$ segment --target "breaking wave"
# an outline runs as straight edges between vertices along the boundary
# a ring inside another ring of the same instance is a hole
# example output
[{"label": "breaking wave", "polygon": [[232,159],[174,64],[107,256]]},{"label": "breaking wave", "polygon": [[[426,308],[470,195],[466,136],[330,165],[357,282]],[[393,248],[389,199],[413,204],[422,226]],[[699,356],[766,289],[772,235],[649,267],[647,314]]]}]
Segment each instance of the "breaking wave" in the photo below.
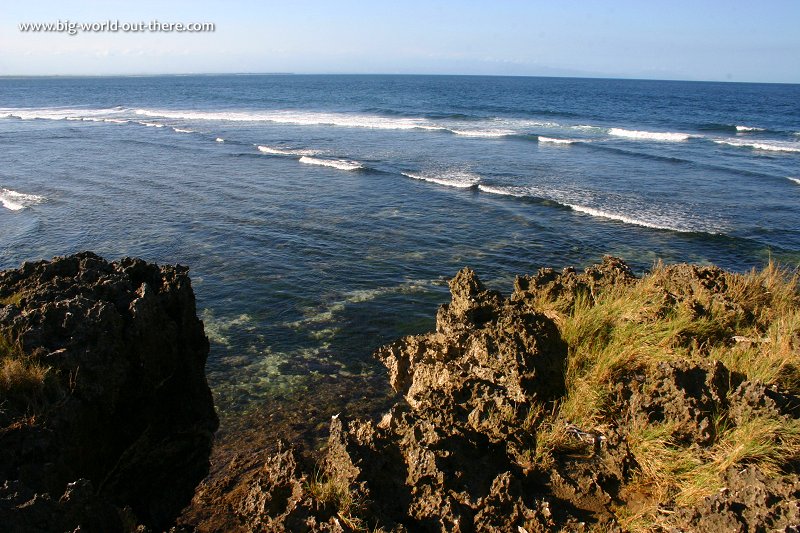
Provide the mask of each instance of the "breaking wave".
[{"label": "breaking wave", "polygon": [[350,171],[364,168],[362,164],[356,161],[337,159],[323,159],[306,156],[302,156],[299,160],[300,163],[330,167],[342,170]]},{"label": "breaking wave", "polygon": [[665,132],[655,132],[631,130],[620,128],[610,128],[608,131],[610,135],[627,138],[641,140],[679,142],[688,140],[691,136],[685,133]]},{"label": "breaking wave", "polygon": [[44,197],[30,194],[26,194],[11,190],[10,189],[0,188],[0,202],[4,208],[14,211],[20,211],[26,208],[43,202],[45,199]]},{"label": "breaking wave", "polygon": [[452,169],[438,172],[426,172],[422,173],[402,172],[401,174],[410,178],[450,187],[461,188],[473,188],[477,186],[481,179],[479,175],[468,171]]},{"label": "breaking wave", "polygon": [[565,145],[574,144],[575,140],[566,139],[562,139],[552,138],[540,135],[538,138],[538,142],[548,144]]},{"label": "breaking wave", "polygon": [[261,145],[257,145],[257,148],[260,152],[272,155],[301,156],[312,156],[318,154],[319,150],[305,149],[290,149],[278,148]]},{"label": "breaking wave", "polygon": [[783,152],[800,153],[800,143],[783,141],[758,141],[758,142],[734,139],[714,139],[715,143],[750,149],[777,152]]}]

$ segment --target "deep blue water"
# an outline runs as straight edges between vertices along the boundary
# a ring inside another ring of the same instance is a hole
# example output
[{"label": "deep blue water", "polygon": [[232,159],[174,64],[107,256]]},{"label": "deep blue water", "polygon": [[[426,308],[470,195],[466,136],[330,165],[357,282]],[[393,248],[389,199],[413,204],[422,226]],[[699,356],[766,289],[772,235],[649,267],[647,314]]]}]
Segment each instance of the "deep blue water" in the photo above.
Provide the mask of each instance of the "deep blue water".
[{"label": "deep blue water", "polygon": [[276,75],[89,78],[4,78],[0,86],[0,268],[14,267],[24,261],[90,249],[110,258],[132,255],[159,262],[190,264],[198,305],[213,343],[208,367],[220,407],[230,411],[303,386],[316,376],[340,377],[375,373],[371,350],[398,335],[430,329],[437,305],[447,300],[446,279],[468,264],[493,286],[508,293],[514,276],[544,267],[584,266],[609,253],[624,257],[641,273],[657,260],[713,263],[739,271],[763,265],[771,256],[793,267],[800,262],[800,85],[738,84],[549,78]]}]

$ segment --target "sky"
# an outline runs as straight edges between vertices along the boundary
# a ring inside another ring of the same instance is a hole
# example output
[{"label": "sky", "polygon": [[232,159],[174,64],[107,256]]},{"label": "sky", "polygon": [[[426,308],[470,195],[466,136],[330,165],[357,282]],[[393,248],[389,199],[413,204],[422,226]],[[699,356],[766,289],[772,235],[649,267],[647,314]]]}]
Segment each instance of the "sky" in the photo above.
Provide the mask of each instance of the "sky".
[{"label": "sky", "polygon": [[[800,83],[800,0],[582,0],[390,1],[284,0],[280,1],[218,0],[30,0],[26,2],[5,2],[0,13],[0,75],[117,75],[211,73],[368,73],[532,75]],[[79,22],[90,23],[108,20],[130,23],[148,22],[211,22],[216,30],[202,33],[120,32],[79,32],[76,36],[61,32],[21,32],[19,23]]]}]

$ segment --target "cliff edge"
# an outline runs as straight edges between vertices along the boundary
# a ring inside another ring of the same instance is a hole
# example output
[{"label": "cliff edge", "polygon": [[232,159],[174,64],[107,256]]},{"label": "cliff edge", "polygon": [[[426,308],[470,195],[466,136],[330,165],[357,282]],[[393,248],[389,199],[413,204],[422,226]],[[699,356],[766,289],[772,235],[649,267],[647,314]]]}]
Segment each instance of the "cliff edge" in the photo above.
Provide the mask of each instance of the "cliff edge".
[{"label": "cliff edge", "polygon": [[386,365],[390,384],[401,397],[382,418],[346,421],[333,417],[328,444],[315,466],[291,447],[284,447],[243,478],[230,473],[201,484],[194,504],[220,510],[216,521],[195,524],[200,531],[326,531],[461,532],[484,531],[527,533],[554,531],[797,531],[800,518],[800,299],[798,278],[771,265],[763,271],[737,275],[717,268],[688,265],[658,266],[644,278],[636,278],[623,261],[609,257],[584,271],[541,269],[536,275],[518,277],[510,298],[486,288],[473,271],[464,268],[450,283],[451,301],[438,311],[435,331],[401,339],[377,350],[376,357]]},{"label": "cliff edge", "polygon": [[142,526],[158,531],[168,529],[208,471],[213,435],[218,423],[204,370],[209,347],[202,323],[196,316],[194,295],[185,266],[158,266],[133,258],[111,263],[89,252],[22,265],[19,269],[0,272],[0,480],[0,521],[5,531],[120,531]]}]

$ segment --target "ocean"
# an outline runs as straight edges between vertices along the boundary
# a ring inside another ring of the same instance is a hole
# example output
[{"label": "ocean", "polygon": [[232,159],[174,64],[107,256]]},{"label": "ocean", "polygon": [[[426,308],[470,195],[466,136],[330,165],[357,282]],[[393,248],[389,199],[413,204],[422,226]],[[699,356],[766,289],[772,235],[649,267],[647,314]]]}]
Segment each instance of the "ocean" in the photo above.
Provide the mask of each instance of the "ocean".
[{"label": "ocean", "polygon": [[223,75],[85,78],[0,78],[0,268],[88,249],[111,259],[134,255],[151,261],[189,265],[201,317],[212,344],[207,371],[222,415],[262,409],[291,396],[323,397],[331,390],[343,405],[385,378],[370,352],[398,336],[431,330],[437,307],[448,300],[447,280],[465,265],[473,268],[489,286],[509,293],[515,275],[531,273],[542,267],[586,266],[608,254],[621,256],[641,274],[657,261],[713,263],[738,272],[763,265],[772,258],[792,268],[800,263],[800,85],[470,76]]}]

